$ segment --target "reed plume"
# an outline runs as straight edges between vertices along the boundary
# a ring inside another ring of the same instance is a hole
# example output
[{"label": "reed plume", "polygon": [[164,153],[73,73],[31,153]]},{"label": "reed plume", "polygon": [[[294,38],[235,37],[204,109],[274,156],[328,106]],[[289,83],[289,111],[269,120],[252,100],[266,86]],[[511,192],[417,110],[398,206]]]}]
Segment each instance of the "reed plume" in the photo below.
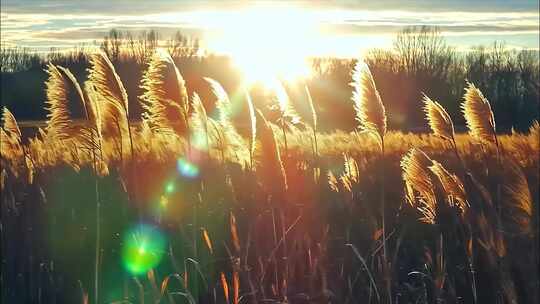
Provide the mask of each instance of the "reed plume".
[{"label": "reed plume", "polygon": [[329,186],[331,190],[335,192],[339,192],[339,185],[338,181],[336,177],[332,172],[333,171],[328,171],[327,175],[328,181]]},{"label": "reed plume", "polygon": [[311,125],[313,134],[313,138],[314,144],[313,142],[314,148],[314,157],[318,157],[318,150],[317,129],[317,115],[314,104],[312,99],[311,94],[307,85],[305,85],[305,89],[309,104],[311,113]]},{"label": "reed plume", "polygon": [[20,129],[16,120],[14,116],[8,108],[4,107],[2,113],[2,119],[3,125],[2,127],[8,135],[18,142],[21,143],[22,139],[22,135]]},{"label": "reed plume", "polygon": [[119,147],[120,157],[123,158],[124,148],[124,141],[127,137],[130,141],[131,155],[133,157],[133,144],[129,122],[129,110],[127,93],[114,67],[109,59],[103,52],[99,52],[90,56],[90,66],[87,87],[93,91],[93,96],[98,100],[100,109],[99,114],[100,116],[98,120],[101,124],[101,131],[104,137],[112,139]]},{"label": "reed plume", "polygon": [[354,107],[356,112],[356,119],[362,126],[363,130],[372,132],[378,135],[381,142],[386,132],[387,126],[385,109],[371,73],[368,66],[364,63],[359,61],[354,68],[352,77],[353,81],[351,84],[354,88],[352,99],[354,103]]},{"label": "reed plume", "polygon": [[[71,139],[77,133],[72,122],[70,110],[70,104],[84,105],[83,96],[80,86],[71,73],[66,69],[49,63],[46,71],[49,77],[46,83],[46,92],[47,98],[46,102],[47,118],[47,132],[48,136],[55,140],[63,141]],[[76,101],[72,99],[77,99]]]},{"label": "reed plume", "polygon": [[250,166],[252,170],[253,168],[253,158],[255,150],[256,134],[257,134],[256,130],[257,130],[256,124],[257,122],[255,110],[251,97],[248,91],[246,90],[245,92],[247,104],[248,104],[248,108],[250,121],[250,135],[248,139],[249,143],[250,162]]},{"label": "reed plume", "polygon": [[535,136],[536,138],[540,138],[540,124],[538,120],[535,120],[532,124],[530,128],[529,129],[529,135]]},{"label": "reed plume", "polygon": [[502,207],[505,211],[501,214],[505,220],[505,228],[512,228],[516,233],[527,234],[531,232],[531,220],[533,212],[532,199],[527,180],[522,170],[516,161],[509,159],[505,159],[504,173],[505,181],[502,186]]},{"label": "reed plume", "polygon": [[277,107],[279,111],[280,117],[278,122],[285,127],[291,129],[296,125],[300,123],[301,119],[291,102],[286,90],[282,83],[279,80],[274,87],[275,96],[275,100]]},{"label": "reed plume", "polygon": [[22,141],[22,137],[20,129],[16,120],[12,113],[4,106],[2,113],[2,128],[0,128],[0,155],[7,160],[8,160],[13,164],[15,168],[19,167],[18,163],[23,155],[27,159]]},{"label": "reed plume", "polygon": [[432,165],[428,167],[439,180],[445,192],[446,197],[447,201],[451,207],[457,207],[461,215],[465,214],[466,211],[469,206],[466,196],[464,186],[460,179],[456,175],[451,173],[442,166],[438,161],[432,160]]},{"label": "reed plume", "polygon": [[359,171],[357,163],[353,158],[344,153],[343,155],[344,161],[344,171],[340,178],[341,181],[344,187],[348,192],[352,192],[353,185],[357,184],[359,180]]},{"label": "reed plume", "polygon": [[232,104],[226,92],[220,83],[210,78],[204,78],[210,85],[213,93],[216,99],[216,104],[219,114],[219,118],[216,125],[211,118],[211,120],[215,130],[214,136],[219,143],[220,148],[224,154],[235,154],[240,157],[243,153],[238,153],[238,151],[244,151],[245,144],[243,138],[238,133],[231,120],[231,117],[233,113]]},{"label": "reed plume", "polygon": [[84,98],[83,98],[85,114],[88,126],[94,133],[99,141],[99,147],[101,150],[102,142],[101,144],[102,130],[102,122],[101,105],[94,87],[88,85],[88,82],[84,87],[83,93]]},{"label": "reed plume", "polygon": [[281,128],[284,144],[285,157],[288,155],[288,144],[286,130],[288,129],[292,131],[296,130],[296,125],[301,122],[300,117],[294,108],[291,103],[288,95],[283,85],[280,81],[277,81],[274,88],[275,94],[275,99],[279,113],[279,117],[277,122]]},{"label": "reed plume", "polygon": [[443,107],[438,102],[431,99],[425,95],[423,96],[424,108],[429,125],[431,129],[435,135],[447,140],[454,142],[454,138],[455,134],[452,120],[449,115]]},{"label": "reed plume", "polygon": [[531,126],[529,129],[529,133],[528,137],[532,144],[532,146],[538,150],[540,150],[540,125],[538,120],[536,120]]},{"label": "reed plume", "polygon": [[231,119],[233,112],[232,104],[227,93],[220,83],[213,79],[208,77],[204,77],[204,80],[208,82],[210,86],[212,92],[216,100],[215,101],[219,116],[219,121],[222,125],[226,126],[232,124]]},{"label": "reed plume", "polygon": [[193,111],[191,117],[193,129],[199,132],[204,135],[205,145],[204,149],[206,149],[209,154],[210,145],[208,125],[208,117],[204,106],[198,94],[193,92],[192,101],[192,105]]},{"label": "reed plume", "polygon": [[401,159],[401,167],[403,171],[403,180],[405,181],[407,202],[423,214],[423,217],[419,219],[426,223],[435,224],[436,214],[436,197],[434,191],[434,185],[430,174],[429,167],[432,166],[433,162],[424,152],[417,148],[413,148]]},{"label": "reed plume", "polygon": [[148,121],[152,130],[181,135],[186,135],[188,132],[189,103],[187,91],[184,79],[179,71],[170,55],[164,49],[157,49],[150,61],[148,68],[143,76],[141,87],[144,91],[140,99],[144,101],[143,107],[146,112],[144,114]]},{"label": "reed plume", "polygon": [[109,172],[104,153],[104,146],[102,134],[102,121],[101,106],[94,88],[86,84],[83,91],[84,96],[83,100],[86,119],[86,127],[81,130],[80,134],[81,142],[89,149],[91,149],[93,160],[95,173],[100,177],[107,176]]},{"label": "reed plume", "polygon": [[481,142],[490,142],[498,145],[497,139],[495,131],[496,130],[494,116],[489,101],[483,96],[482,92],[471,83],[468,83],[468,86],[465,91],[464,100],[461,106],[469,131],[469,134],[475,139]]},{"label": "reed plume", "polygon": [[[88,103],[82,90],[73,74],[67,69],[60,66],[49,64],[47,70],[49,77],[47,81],[47,108],[48,112],[47,119],[47,137],[55,141],[71,145],[73,148],[69,157],[65,158],[60,155],[58,156],[78,170],[82,161],[78,153],[78,149],[81,148],[88,151],[92,154],[95,149],[100,149],[97,131],[98,130],[95,126],[95,120],[90,118],[95,118],[95,108]],[[83,123],[80,125],[74,125],[71,110],[77,108],[83,108]],[[59,153],[54,149],[54,153]]]},{"label": "reed plume", "polygon": [[17,163],[20,159],[23,153],[21,146],[19,142],[15,137],[10,134],[12,133],[7,133],[4,128],[0,128],[0,153],[1,157],[11,162],[15,168],[18,167]]},{"label": "reed plume", "polygon": [[287,188],[287,179],[275,138],[273,129],[265,118],[261,111],[257,109],[257,127],[261,145],[261,159],[260,161],[263,184],[271,191],[277,193],[283,193]]}]

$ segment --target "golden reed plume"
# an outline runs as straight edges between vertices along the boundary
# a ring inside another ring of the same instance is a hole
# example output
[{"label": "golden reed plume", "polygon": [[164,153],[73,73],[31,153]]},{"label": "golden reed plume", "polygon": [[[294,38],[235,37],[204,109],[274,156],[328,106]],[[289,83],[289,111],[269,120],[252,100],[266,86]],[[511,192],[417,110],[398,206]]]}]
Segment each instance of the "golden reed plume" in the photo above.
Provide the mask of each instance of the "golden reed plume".
[{"label": "golden reed plume", "polygon": [[344,188],[349,192],[352,192],[353,185],[357,184],[359,181],[359,171],[357,163],[354,159],[345,153],[343,154],[344,160],[344,171],[340,178]]},{"label": "golden reed plume", "polygon": [[317,122],[318,124],[317,114],[310,91],[307,85],[305,85],[305,89],[308,100],[309,106],[310,106],[311,116],[312,119],[311,124],[313,136],[313,146],[314,156],[317,157],[318,155],[318,150],[317,129]]},{"label": "golden reed plume", "polygon": [[354,68],[352,77],[353,81],[351,84],[354,89],[352,99],[354,103],[354,107],[356,112],[356,120],[361,123],[363,130],[373,132],[378,135],[381,140],[385,135],[387,128],[385,109],[371,73],[368,66],[364,62],[359,61]]},{"label": "golden reed plume", "polygon": [[33,184],[34,170],[34,164],[22,141],[22,134],[18,124],[13,114],[8,109],[4,107],[2,113],[2,128],[0,128],[0,156],[10,161],[15,170],[15,175],[18,176],[20,172],[17,171],[23,171],[29,184]]},{"label": "golden reed plume", "polygon": [[536,151],[540,150],[540,124],[538,120],[536,120],[531,126],[529,129],[529,136],[528,134],[529,139],[534,147],[538,150]]},{"label": "golden reed plume", "polygon": [[287,180],[285,172],[278,147],[275,138],[273,129],[267,121],[261,111],[257,109],[257,122],[259,138],[261,143],[261,156],[260,163],[263,182],[263,185],[270,188],[269,190],[273,192],[282,193],[287,189]]},{"label": "golden reed plume", "polygon": [[517,162],[511,159],[506,159],[504,169],[504,182],[502,186],[503,198],[501,201],[504,210],[503,217],[505,220],[505,228],[511,228],[514,232],[526,234],[531,232],[531,219],[533,212],[532,203],[532,199],[527,180],[522,170]]},{"label": "golden reed plume", "polygon": [[246,90],[245,94],[248,107],[250,122],[250,135],[248,140],[249,142],[249,148],[251,161],[251,166],[253,166],[253,161],[252,159],[255,151],[256,133],[257,128],[256,125],[257,121],[256,117],[255,108],[249,92]]},{"label": "golden reed plume", "polygon": [[48,112],[47,117],[47,133],[53,140],[68,140],[77,135],[77,130],[74,126],[71,118],[70,105],[85,105],[82,91],[78,83],[69,70],[49,63],[46,71],[49,77],[46,83],[47,106],[46,108]]},{"label": "golden reed plume", "polygon": [[102,125],[102,132],[106,135],[113,137],[119,137],[121,143],[123,138],[128,138],[129,129],[128,119],[129,115],[128,99],[126,91],[114,67],[111,62],[103,52],[99,52],[90,56],[90,66],[87,86],[92,90],[95,97],[99,103],[101,117],[99,120]]},{"label": "golden reed plume", "polygon": [[3,128],[9,136],[10,136],[20,143],[22,138],[22,135],[20,129],[16,120],[13,114],[5,107],[4,107],[2,112],[2,116]]},{"label": "golden reed plume", "polygon": [[102,124],[101,120],[102,118],[101,109],[101,105],[94,87],[88,85],[88,82],[84,87],[83,91],[85,104],[84,107],[86,113],[86,117],[91,127],[95,129],[97,135],[101,137],[101,130]]},{"label": "golden reed plume", "polygon": [[312,127],[316,132],[317,128],[317,124],[318,122],[317,118],[317,114],[315,108],[310,91],[307,85],[305,85],[305,89],[311,114],[311,123]]},{"label": "golden reed plume", "polygon": [[295,125],[300,123],[301,119],[291,102],[286,90],[281,81],[277,81],[274,88],[275,98],[280,115],[280,124],[287,127],[292,129]]},{"label": "golden reed plume", "polygon": [[493,113],[489,101],[483,96],[482,92],[471,83],[468,83],[468,86],[465,91],[464,100],[461,106],[469,131],[470,135],[475,139],[482,142],[488,142],[495,143],[497,142],[495,130],[495,122]]},{"label": "golden reed plume", "polygon": [[455,135],[453,122],[449,115],[443,107],[437,102],[424,95],[423,99],[424,105],[424,110],[430,127],[434,134],[438,136],[447,140],[454,141],[454,135]]},{"label": "golden reed plume", "polygon": [[443,165],[433,159],[432,164],[429,168],[438,178],[445,192],[446,199],[450,207],[457,207],[461,215],[464,215],[469,205],[467,200],[465,191],[464,186],[460,179],[456,175],[451,173],[445,169]]},{"label": "golden reed plume", "polygon": [[327,174],[328,182],[330,190],[334,191],[335,192],[339,192],[339,185],[338,181],[336,177],[333,173],[332,171],[328,170]]},{"label": "golden reed plume", "polygon": [[219,113],[219,118],[216,123],[211,119],[211,124],[217,127],[213,128],[215,132],[214,136],[220,144],[222,150],[228,150],[228,154],[233,154],[242,159],[245,154],[245,143],[243,139],[238,133],[231,120],[233,113],[232,104],[227,93],[221,85],[220,83],[210,78],[204,78],[210,85],[216,101],[216,107]]},{"label": "golden reed plume", "polygon": [[[46,84],[47,88],[47,108],[48,112],[47,119],[47,136],[53,140],[72,143],[76,147],[82,147],[91,154],[96,152],[95,150],[101,151],[101,137],[98,117],[99,107],[95,99],[90,98],[88,91],[83,92],[78,82],[72,73],[66,68],[49,64],[47,70],[49,77]],[[82,124],[74,124],[72,114],[69,109],[80,107],[83,111]],[[80,167],[80,158],[76,150],[72,151],[72,159],[68,162],[75,168]],[[106,164],[100,159],[95,162],[100,164],[98,172],[106,174]],[[96,154],[100,155],[103,153],[99,152]]]},{"label": "golden reed plume", "polygon": [[204,77],[204,80],[208,82],[210,86],[212,92],[215,98],[216,107],[218,111],[219,115],[219,120],[220,124],[225,126],[231,124],[231,119],[233,112],[232,105],[227,93],[220,83],[213,79],[208,77]]},{"label": "golden reed plume", "polygon": [[114,154],[108,153],[114,151],[121,161],[125,159],[126,147],[130,146],[130,156],[133,157],[133,145],[129,121],[129,109],[127,93],[114,67],[103,51],[90,56],[90,66],[88,80],[85,86],[88,95],[91,102],[95,104],[96,123],[101,124],[97,128],[99,131],[100,141],[103,137],[103,147],[111,143],[115,149],[104,149],[104,158],[111,158]]},{"label": "golden reed plume", "polygon": [[434,185],[431,178],[429,168],[433,163],[431,159],[422,151],[416,148],[413,148],[401,159],[401,167],[403,171],[403,180],[405,181],[406,191],[406,197],[409,204],[421,212],[423,216],[420,220],[427,223],[434,224],[436,216],[436,197],[434,191]]},{"label": "golden reed plume", "polygon": [[141,98],[144,102],[143,107],[146,111],[145,115],[153,131],[160,131],[182,135],[186,135],[188,131],[187,123],[189,112],[189,103],[187,91],[184,80],[170,55],[164,50],[158,48],[154,55],[151,59],[148,68],[143,76],[141,87],[144,91]]},{"label": "golden reed plume", "polygon": [[9,160],[15,167],[19,167],[17,164],[24,155],[21,132],[17,122],[14,116],[8,109],[4,107],[2,113],[2,128],[0,128],[0,155],[7,160]]},{"label": "golden reed plume", "polygon": [[205,149],[209,150],[210,146],[208,130],[208,119],[209,119],[207,115],[206,110],[198,94],[193,92],[192,99],[192,107],[193,111],[191,115],[191,124],[195,132],[200,132],[197,134],[203,134],[205,141]]}]

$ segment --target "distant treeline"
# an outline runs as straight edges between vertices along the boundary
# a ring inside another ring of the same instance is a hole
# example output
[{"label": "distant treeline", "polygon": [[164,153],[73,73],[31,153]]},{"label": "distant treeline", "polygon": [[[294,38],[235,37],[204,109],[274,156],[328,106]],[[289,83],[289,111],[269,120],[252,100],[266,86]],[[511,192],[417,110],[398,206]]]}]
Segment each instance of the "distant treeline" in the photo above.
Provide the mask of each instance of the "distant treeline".
[{"label": "distant treeline", "polygon": [[[481,46],[466,52],[460,52],[449,46],[435,27],[411,27],[399,32],[391,49],[376,49],[367,53],[364,59],[371,69],[388,113],[388,124],[391,129],[408,130],[419,130],[426,126],[424,115],[418,110],[422,105],[422,93],[438,101],[447,109],[458,127],[464,124],[459,106],[467,81],[474,83],[490,101],[495,115],[498,131],[507,131],[513,128],[525,131],[539,116],[540,68],[538,51],[526,50],[517,51],[506,48],[503,44],[497,43],[487,47]],[[187,37],[178,32],[171,39],[163,40],[155,30],[136,34],[112,30],[98,46],[111,58],[129,94],[130,110],[133,119],[139,118],[141,111],[139,100],[142,91],[139,87],[142,75],[156,47],[165,47],[174,59],[187,83],[188,93],[197,91],[209,107],[213,104],[208,86],[202,77],[210,77],[220,82],[231,95],[241,86],[241,75],[233,66],[229,57],[201,53],[198,40]],[[22,48],[2,49],[0,54],[1,72],[1,103],[12,111],[19,120],[38,120],[45,119],[46,112],[44,108],[46,74],[43,69],[50,62],[69,68],[81,83],[86,80],[89,48],[81,47],[66,52],[52,51],[42,56]],[[311,58],[313,76],[304,83],[288,84],[287,88],[292,101],[301,114],[310,115],[304,94],[303,85],[308,84],[321,121],[333,123],[321,126],[321,130],[331,130],[337,128],[351,130],[355,125],[351,99],[352,89],[347,84],[351,82],[351,71],[356,59]],[[264,90],[255,87],[250,93],[259,107],[264,107],[266,98],[273,98]]]}]

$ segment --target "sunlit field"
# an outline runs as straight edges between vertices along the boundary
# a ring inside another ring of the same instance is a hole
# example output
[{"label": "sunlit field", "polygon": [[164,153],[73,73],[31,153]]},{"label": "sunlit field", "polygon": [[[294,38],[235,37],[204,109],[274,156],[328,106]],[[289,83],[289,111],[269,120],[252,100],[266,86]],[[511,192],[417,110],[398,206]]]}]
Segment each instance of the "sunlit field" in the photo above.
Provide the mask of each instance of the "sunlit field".
[{"label": "sunlit field", "polygon": [[[208,47],[226,52],[232,63],[224,73],[238,74],[241,80],[236,89],[204,74],[195,83],[178,64],[183,55],[158,45],[151,47],[136,85],[139,95],[129,88],[106,44],[80,55],[89,63],[83,78],[54,58],[44,61],[45,121],[20,120],[7,105],[2,108],[1,146],[1,219],[2,255],[1,282],[2,303],[497,303],[538,303],[538,230],[540,127],[537,119],[523,128],[500,130],[492,103],[481,90],[485,83],[463,78],[464,88],[450,110],[428,90],[419,92],[418,106],[396,114],[396,105],[389,109],[380,85],[394,90],[383,77],[375,77],[373,59],[361,49],[349,65],[346,97],[341,101],[356,120],[352,130],[323,127],[344,119],[321,105],[322,94],[314,93],[311,50],[316,44],[286,50],[282,45],[294,45],[297,38],[316,41],[315,25],[301,12],[255,8],[209,20],[206,24],[225,33],[210,40]],[[421,117],[422,125],[415,125],[416,133],[389,127],[408,113]],[[133,99],[142,112],[137,118],[132,114]],[[533,86],[523,88],[538,93],[538,79],[533,77]],[[329,86],[330,95],[342,96],[335,87]],[[121,49],[116,58],[133,56]]]}]

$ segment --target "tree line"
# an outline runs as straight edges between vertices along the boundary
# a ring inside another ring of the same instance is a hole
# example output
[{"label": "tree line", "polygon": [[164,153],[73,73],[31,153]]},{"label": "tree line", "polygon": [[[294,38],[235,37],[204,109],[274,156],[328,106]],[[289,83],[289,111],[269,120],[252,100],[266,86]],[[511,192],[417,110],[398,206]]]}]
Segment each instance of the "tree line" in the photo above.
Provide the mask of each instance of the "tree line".
[{"label": "tree line", "polygon": [[[525,131],[539,116],[540,68],[538,51],[510,49],[498,41],[489,46],[479,46],[467,51],[459,51],[449,45],[436,27],[407,27],[396,35],[392,47],[387,49],[374,49],[366,53],[363,59],[371,69],[382,97],[387,105],[389,128],[410,131],[423,130],[426,126],[425,118],[418,109],[422,106],[423,93],[432,97],[447,109],[458,129],[464,125],[459,105],[468,81],[476,84],[490,101],[495,114],[498,131],[508,131],[512,128]],[[201,97],[207,105],[212,104],[210,90],[202,77],[210,77],[221,82],[227,91],[234,92],[241,86],[241,77],[229,57],[203,52],[198,39],[185,36],[179,31],[166,39],[154,30],[135,33],[126,31],[113,30],[97,45],[112,61],[124,81],[130,100],[132,120],[139,118],[141,111],[138,100],[142,92],[139,86],[140,80],[157,46],[166,48],[185,77],[188,91],[203,92]],[[1,75],[1,104],[9,108],[20,120],[44,120],[46,113],[44,107],[46,74],[44,70],[48,62],[69,68],[79,81],[85,81],[87,76],[89,46],[81,46],[69,51],[52,50],[44,54],[38,54],[23,48],[3,48],[0,53]],[[311,58],[312,74],[310,78],[298,83],[286,84],[287,90],[299,113],[310,115],[303,89],[306,83],[309,87],[321,119],[329,124],[320,126],[321,130],[345,129],[350,131],[355,127],[354,114],[350,112],[352,71],[357,59]],[[255,104],[264,107],[267,98],[271,98],[265,90],[255,87],[252,91]]]}]

